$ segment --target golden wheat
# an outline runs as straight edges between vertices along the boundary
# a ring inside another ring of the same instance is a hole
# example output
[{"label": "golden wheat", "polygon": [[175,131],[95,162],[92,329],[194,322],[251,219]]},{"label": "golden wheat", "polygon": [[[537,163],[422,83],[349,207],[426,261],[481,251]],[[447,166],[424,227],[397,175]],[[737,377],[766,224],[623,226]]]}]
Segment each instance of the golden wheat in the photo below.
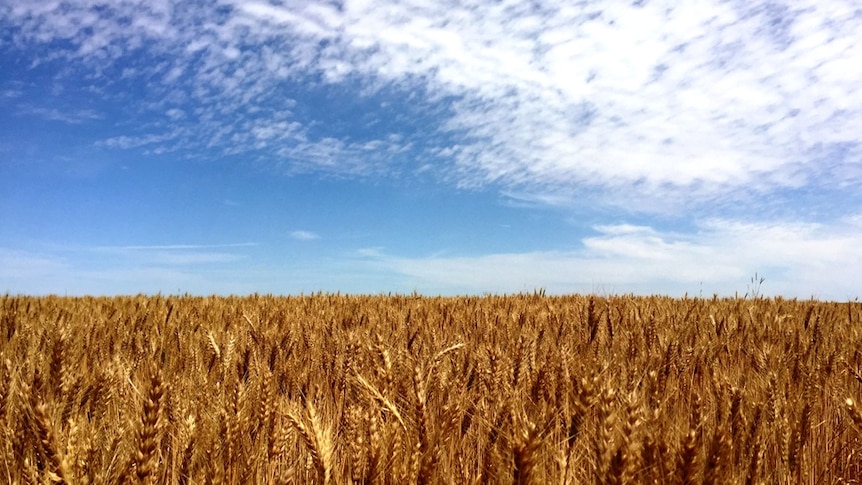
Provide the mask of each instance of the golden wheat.
[{"label": "golden wheat", "polygon": [[862,479],[862,413],[856,403],[862,392],[861,304],[774,299],[563,296],[525,295],[447,298],[316,294],[307,296],[65,298],[0,296],[0,481],[11,483],[169,483],[173,484],[308,483],[316,484],[547,483],[645,484],[664,483],[852,483]]}]

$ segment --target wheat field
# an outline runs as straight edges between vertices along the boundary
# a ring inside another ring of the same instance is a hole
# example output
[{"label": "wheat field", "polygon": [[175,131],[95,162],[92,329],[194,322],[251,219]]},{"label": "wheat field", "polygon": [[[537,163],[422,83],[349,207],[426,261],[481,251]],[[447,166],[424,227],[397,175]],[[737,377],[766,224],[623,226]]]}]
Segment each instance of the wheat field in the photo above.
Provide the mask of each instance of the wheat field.
[{"label": "wheat field", "polygon": [[456,297],[314,295],[226,297],[158,296],[84,298],[3,296],[0,308],[0,483],[112,484],[116,483],[187,484],[301,483],[320,484],[817,484],[858,483],[862,472],[862,412],[856,403],[862,396],[862,309],[858,302],[836,303],[779,299],[551,296],[538,293],[506,296]]}]

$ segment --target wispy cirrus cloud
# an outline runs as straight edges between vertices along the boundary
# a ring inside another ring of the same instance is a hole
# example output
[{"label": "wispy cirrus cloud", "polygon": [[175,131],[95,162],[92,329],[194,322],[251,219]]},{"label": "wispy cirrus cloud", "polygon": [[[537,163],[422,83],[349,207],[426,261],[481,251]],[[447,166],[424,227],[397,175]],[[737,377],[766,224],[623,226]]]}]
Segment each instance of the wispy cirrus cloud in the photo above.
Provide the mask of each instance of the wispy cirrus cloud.
[{"label": "wispy cirrus cloud", "polygon": [[258,246],[258,243],[248,242],[243,243],[215,244],[183,244],[161,245],[138,245],[116,246],[99,246],[93,249],[103,251],[118,250],[139,251],[162,250],[196,250],[207,249],[230,248],[241,248]]},{"label": "wispy cirrus cloud", "polygon": [[102,119],[103,115],[92,109],[85,109],[63,110],[56,108],[49,108],[23,105],[19,106],[18,113],[25,116],[33,116],[45,119],[51,121],[58,121],[70,124],[80,124],[89,121]]},{"label": "wispy cirrus cloud", "polygon": [[[589,1],[576,3],[425,2],[413,1],[275,4],[262,2],[220,2],[217,9],[194,2],[125,2],[98,7],[90,2],[6,5],[0,12],[3,22],[15,26],[12,38],[19,44],[65,41],[69,48],[54,54],[102,74],[132,49],[145,48],[156,61],[125,67],[131,78],[147,79],[165,123],[142,132],[117,136],[105,144],[134,149],[136,141],[153,140],[165,145],[221,147],[227,154],[261,150],[296,169],[379,175],[406,158],[419,159],[423,167],[434,167],[441,178],[463,187],[501,186],[539,200],[577,191],[599,204],[666,211],[665,198],[709,207],[715,200],[814,186],[817,190],[840,183],[858,186],[862,149],[862,91],[855,66],[862,65],[862,13],[852,1],[742,2],[711,1],[686,4],[664,0],[630,4]],[[358,98],[393,92],[419,106],[444,106],[423,130],[435,137],[426,147],[386,143],[392,133],[359,137],[318,130],[312,106],[299,95],[284,95],[283,89],[297,86],[341,86]],[[167,138],[178,127],[187,130],[182,137]],[[368,151],[357,148],[384,142]],[[197,109],[184,109],[192,99]]]},{"label": "wispy cirrus cloud", "polygon": [[139,265],[167,265],[176,266],[227,263],[236,262],[247,257],[238,250],[257,246],[257,243],[232,243],[230,244],[209,244],[205,245],[193,244],[151,245],[101,246],[90,248],[95,252],[112,255],[123,260],[123,264],[132,263]]},{"label": "wispy cirrus cloud", "polygon": [[99,141],[96,145],[112,148],[128,149],[154,145],[175,139],[180,133],[170,133],[166,134],[154,134],[138,136],[132,136],[122,135]]},{"label": "wispy cirrus cloud", "polygon": [[358,142],[346,142],[338,138],[326,137],[313,141],[304,141],[278,149],[277,154],[285,160],[290,160],[284,170],[294,172],[320,170],[328,170],[345,175],[373,175],[392,176],[403,172],[400,164],[386,163],[393,158],[411,150],[411,144],[402,140],[399,135],[390,135],[382,139],[371,139]]},{"label": "wispy cirrus cloud", "polygon": [[838,163],[859,163],[858,117],[847,114],[862,112],[862,95],[850,68],[862,58],[862,48],[854,41],[862,23],[862,15],[848,3],[793,5],[756,3],[741,5],[719,2],[693,6],[648,1],[635,8],[586,1],[573,7],[548,3],[529,6],[472,2],[457,6],[416,2],[369,3],[352,1],[340,11],[325,7],[291,10],[245,4],[239,11],[263,24],[263,35],[278,36],[280,31],[327,42],[327,48],[318,50],[317,67],[336,80],[355,73],[395,84],[421,82],[435,90],[461,97],[444,127],[464,139],[448,147],[462,185],[494,183],[538,189],[592,185],[633,188],[650,197],[681,190],[705,197],[740,188],[767,191],[777,186],[798,186],[819,175],[823,167],[806,158],[824,144],[852,144],[855,148]]}]

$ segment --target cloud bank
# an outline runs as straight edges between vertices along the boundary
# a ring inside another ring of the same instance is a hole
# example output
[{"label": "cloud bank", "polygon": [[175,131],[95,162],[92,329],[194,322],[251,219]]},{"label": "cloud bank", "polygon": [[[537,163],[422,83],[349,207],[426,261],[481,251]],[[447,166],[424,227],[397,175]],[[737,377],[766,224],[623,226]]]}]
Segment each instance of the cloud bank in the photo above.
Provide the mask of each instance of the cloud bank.
[{"label": "cloud bank", "polygon": [[400,275],[406,285],[432,293],[438,289],[456,286],[464,293],[531,291],[543,287],[550,293],[592,292],[684,295],[743,295],[754,273],[764,276],[763,294],[802,298],[811,297],[844,300],[857,298],[862,284],[862,254],[858,249],[862,236],[862,223],[856,218],[847,221],[841,230],[819,224],[745,223],[716,219],[703,223],[693,235],[656,230],[650,227],[627,225],[602,225],[594,227],[595,235],[582,239],[580,247],[574,250],[491,254],[474,257],[447,257],[405,258],[378,251],[362,253],[370,260]]},{"label": "cloud bank", "polygon": [[765,296],[830,299],[844,301],[858,298],[862,282],[862,253],[857,249],[862,238],[862,217],[847,219],[841,228],[818,224],[782,223],[747,223],[718,219],[706,221],[690,234],[628,224],[598,225],[572,249],[460,256],[405,257],[378,247],[358,250],[352,258],[264,263],[248,251],[250,244],[111,247],[25,251],[0,248],[0,291],[21,291],[34,294],[102,294],[107,284],[113,294],[145,292],[219,294],[260,292],[291,293],[323,291],[364,293],[409,292],[437,295],[531,292],[543,287],[550,294],[575,292],[609,294],[629,293],[704,296],[741,296],[752,289],[749,284],[755,273],[766,278],[759,291]]}]

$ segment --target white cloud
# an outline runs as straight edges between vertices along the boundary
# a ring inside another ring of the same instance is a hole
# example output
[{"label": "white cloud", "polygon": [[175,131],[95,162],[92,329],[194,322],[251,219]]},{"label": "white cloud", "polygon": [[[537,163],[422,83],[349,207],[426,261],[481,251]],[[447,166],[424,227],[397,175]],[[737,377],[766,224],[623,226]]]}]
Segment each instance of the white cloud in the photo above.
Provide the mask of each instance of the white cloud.
[{"label": "white cloud", "polygon": [[313,232],[308,231],[304,230],[295,230],[290,233],[290,238],[300,241],[307,241],[319,239],[319,235]]},{"label": "white cloud", "polygon": [[[0,247],[0,286],[6,285],[6,290],[15,288],[12,282],[32,277],[41,277],[65,270],[68,265],[62,258],[58,258],[37,254],[27,251],[13,249]],[[0,287],[0,292],[4,289]]]},{"label": "white cloud", "polygon": [[[95,69],[139,46],[176,59],[160,67],[137,66],[143,79],[158,71],[159,77],[197,103],[200,111],[181,120],[195,129],[167,142],[225,147],[226,153],[270,149],[298,168],[354,174],[380,173],[394,159],[384,146],[373,149],[376,156],[353,155],[374,139],[355,140],[325,135],[310,137],[305,121],[274,136],[276,127],[297,122],[288,110],[292,99],[274,107],[272,94],[283,80],[338,83],[353,78],[371,92],[387,88],[424,93],[418,103],[435,103],[452,96],[448,119],[427,128],[451,137],[452,142],[438,141],[437,154],[444,154],[440,175],[463,187],[496,184],[535,200],[585,188],[601,204],[614,204],[614,194],[624,193],[626,205],[652,211],[666,200],[706,202],[744,192],[764,193],[814,183],[845,183],[849,172],[855,185],[862,156],[862,91],[856,67],[862,64],[862,17],[854,1],[735,2],[655,0],[636,6],[620,2],[510,2],[346,1],[338,9],[326,1],[293,3],[289,7],[260,2],[224,2],[217,8],[187,3],[123,1],[96,10],[90,0],[59,4],[21,3],[0,8],[0,19],[17,26],[16,43],[68,40],[76,48],[55,54],[86,62]],[[121,148],[163,133],[117,136],[114,144]],[[834,153],[827,167],[818,154]]]},{"label": "white cloud", "polygon": [[590,292],[601,286],[619,293],[631,292],[645,294],[662,293],[675,295],[717,292],[724,295],[742,294],[755,272],[766,277],[762,293],[804,298],[813,297],[841,300],[858,297],[862,282],[862,255],[857,248],[862,236],[862,226],[845,221],[832,225],[800,223],[752,223],[715,219],[702,222],[694,235],[660,231],[650,227],[621,224],[593,227],[597,234],[583,239],[580,248],[567,251],[541,251],[494,254],[472,257],[446,257],[406,258],[379,252],[364,254],[370,259],[402,276],[405,285],[428,291],[480,293],[485,292],[515,292],[544,287],[550,292]]},{"label": "white cloud", "polygon": [[286,25],[297,35],[315,38],[321,38],[332,37],[333,29],[338,27],[340,20],[337,13],[330,6],[310,3],[300,7],[300,13],[296,12],[296,6],[286,7],[279,7],[264,3],[254,2],[236,4],[239,11],[249,16],[256,21]]},{"label": "white cloud", "polygon": [[408,150],[411,145],[401,143],[398,138],[388,137],[384,139],[373,139],[361,142],[348,142],[332,137],[323,137],[313,141],[306,141],[300,140],[293,144],[278,149],[277,154],[289,161],[289,165],[285,167],[287,171],[313,171],[320,170],[353,175],[377,175],[390,176],[399,172],[399,166],[389,163],[394,157]]},{"label": "white cloud", "polygon": [[180,109],[176,108],[170,108],[166,113],[166,114],[170,119],[175,121],[180,120],[186,117],[186,115],[184,111]]},{"label": "white cloud", "polygon": [[35,116],[43,118],[50,121],[59,121],[70,124],[78,124],[94,120],[101,119],[102,115],[91,109],[79,109],[66,111],[55,108],[49,108],[30,106],[19,106],[19,114],[30,116]]},{"label": "white cloud", "polygon": [[214,252],[210,251],[204,252],[174,251],[150,251],[146,254],[126,255],[130,260],[141,260],[141,263],[148,265],[175,266],[200,265],[206,264],[227,263],[238,261],[244,259],[244,255],[222,252]]},{"label": "white cloud", "polygon": [[131,264],[135,266],[158,266],[162,265],[173,266],[216,264],[235,262],[243,259],[247,256],[235,250],[257,246],[257,243],[235,243],[231,244],[198,245],[194,244],[150,245],[106,246],[94,247],[92,251],[120,258],[114,263],[123,266]]},{"label": "white cloud", "polygon": [[97,146],[105,146],[111,148],[130,149],[150,145],[159,144],[163,142],[177,138],[179,136],[178,132],[173,134],[155,134],[136,136],[121,135],[103,140],[97,143]]},{"label": "white cloud", "polygon": [[[767,278],[761,287],[762,295],[840,300],[857,298],[862,284],[862,254],[858,249],[862,236],[862,215],[824,224],[789,222],[762,223],[723,219],[701,220],[693,233],[685,234],[644,225],[620,224],[593,226],[593,233],[564,250],[458,256],[403,257],[376,246],[359,249],[351,256],[260,267],[243,251],[253,244],[126,246],[76,249],[56,248],[39,252],[0,248],[0,292],[95,294],[189,291],[196,293],[334,291],[385,292],[389,291],[451,294],[530,291],[544,287],[549,293],[588,292],[688,295],[717,293],[726,296],[746,293],[751,277],[756,273]],[[306,231],[295,231],[293,236],[303,240],[317,236]]]},{"label": "white cloud", "polygon": [[40,295],[44,294],[105,295],[188,291],[202,294],[213,293],[247,293],[255,289],[249,281],[238,281],[242,275],[235,271],[236,263],[247,264],[247,256],[240,249],[256,246],[255,242],[213,245],[198,245],[192,244],[83,247],[47,246],[41,250],[23,250],[0,247],[0,292]]},{"label": "white cloud", "polygon": [[195,244],[152,245],[138,245],[116,246],[101,246],[94,248],[95,250],[106,251],[141,251],[164,250],[198,250],[203,249],[226,248],[254,247],[258,245],[257,243],[231,243],[229,244],[211,244],[207,245]]},{"label": "white cloud", "polygon": [[[798,186],[822,169],[805,155],[824,143],[859,143],[862,95],[849,65],[862,62],[862,47],[856,42],[862,21],[843,3],[773,6],[762,4],[648,2],[640,8],[604,3],[583,3],[576,7],[542,4],[530,9],[518,4],[473,2],[457,6],[419,2],[348,2],[339,21],[310,27],[303,13],[278,17],[278,30],[258,11],[243,9],[269,26],[262,35],[276,37],[283,35],[332,41],[320,52],[317,67],[338,80],[345,60],[351,71],[397,83],[421,77],[431,89],[463,96],[446,127],[472,141],[452,147],[462,186],[496,183],[538,191],[583,185],[636,190],[642,198],[693,196],[708,199],[738,189],[768,191],[781,186]],[[857,152],[841,163],[859,162]]]},{"label": "white cloud", "polygon": [[360,248],[357,252],[358,255],[364,257],[375,257],[384,256],[382,247],[370,247],[366,248]]}]

